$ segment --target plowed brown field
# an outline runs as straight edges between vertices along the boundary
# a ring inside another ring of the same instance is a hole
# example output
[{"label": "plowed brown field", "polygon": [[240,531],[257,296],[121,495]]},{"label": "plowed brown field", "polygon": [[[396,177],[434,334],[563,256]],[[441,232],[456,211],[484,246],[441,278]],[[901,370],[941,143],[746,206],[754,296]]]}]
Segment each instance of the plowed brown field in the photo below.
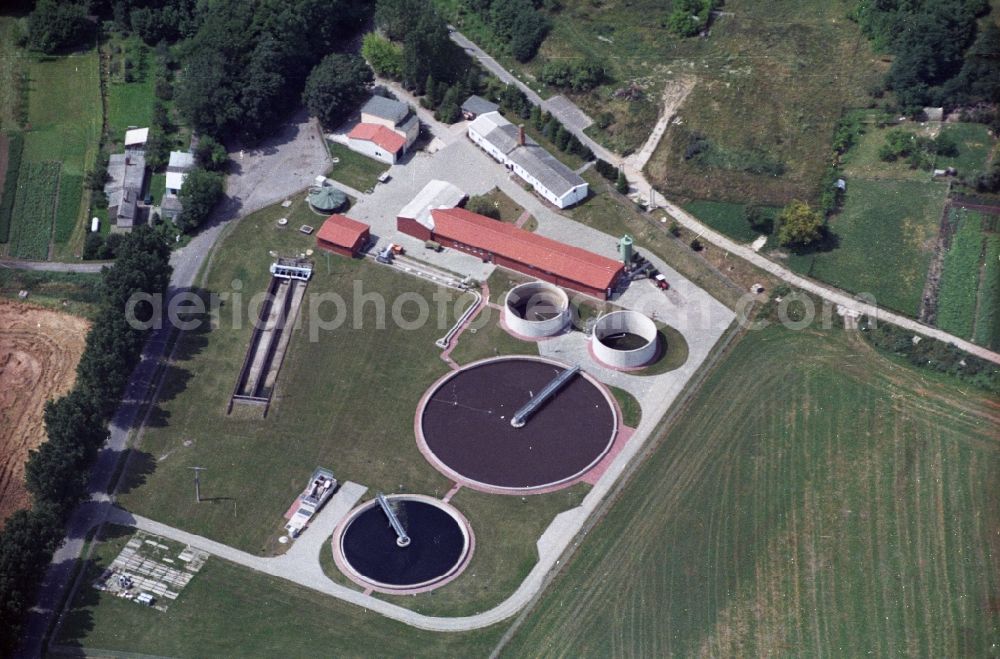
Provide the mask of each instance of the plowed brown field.
[{"label": "plowed brown field", "polygon": [[0,525],[14,512],[29,505],[30,497],[24,486],[24,464],[30,450],[37,447],[45,439],[43,417],[45,401],[66,394],[73,385],[76,367],[82,353],[89,322],[81,318],[16,302],[0,300]]}]

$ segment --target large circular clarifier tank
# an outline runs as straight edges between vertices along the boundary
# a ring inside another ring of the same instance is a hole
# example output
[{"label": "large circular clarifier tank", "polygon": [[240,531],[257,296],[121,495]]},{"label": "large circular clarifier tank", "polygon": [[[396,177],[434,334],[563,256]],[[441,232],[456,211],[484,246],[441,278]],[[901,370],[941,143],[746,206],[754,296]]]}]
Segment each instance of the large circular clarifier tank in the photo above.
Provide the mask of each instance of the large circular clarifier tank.
[{"label": "large circular clarifier tank", "polygon": [[424,591],[443,585],[459,574],[467,564],[474,544],[468,522],[455,508],[436,499],[420,495],[390,495],[385,498],[406,531],[410,543],[401,547],[397,535],[377,500],[370,501],[353,510],[334,535],[333,549],[336,563],[345,574],[353,580],[382,592],[392,593]]},{"label": "large circular clarifier tank", "polygon": [[562,332],[570,321],[569,300],[567,294],[561,288],[546,282],[537,281],[521,284],[511,289],[506,296],[504,308],[504,320],[508,328],[515,333],[528,338],[542,338],[556,335]]},{"label": "large circular clarifier tank", "polygon": [[634,311],[624,310],[609,313],[603,316],[594,324],[591,340],[591,348],[596,359],[604,364],[613,368],[624,369],[640,368],[654,360],[658,350],[658,330],[654,322],[646,316]]}]

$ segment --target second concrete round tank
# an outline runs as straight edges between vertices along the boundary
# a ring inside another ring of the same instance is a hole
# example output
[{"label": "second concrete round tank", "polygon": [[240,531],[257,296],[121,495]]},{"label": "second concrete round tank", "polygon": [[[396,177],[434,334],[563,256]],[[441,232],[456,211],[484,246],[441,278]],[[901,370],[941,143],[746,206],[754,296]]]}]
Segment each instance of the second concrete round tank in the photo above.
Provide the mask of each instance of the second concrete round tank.
[{"label": "second concrete round tank", "polygon": [[658,348],[658,329],[652,320],[644,315],[634,311],[623,310],[609,313],[601,317],[594,325],[591,340],[592,353],[598,360],[611,367],[627,369],[641,367],[649,363],[655,358]]}]

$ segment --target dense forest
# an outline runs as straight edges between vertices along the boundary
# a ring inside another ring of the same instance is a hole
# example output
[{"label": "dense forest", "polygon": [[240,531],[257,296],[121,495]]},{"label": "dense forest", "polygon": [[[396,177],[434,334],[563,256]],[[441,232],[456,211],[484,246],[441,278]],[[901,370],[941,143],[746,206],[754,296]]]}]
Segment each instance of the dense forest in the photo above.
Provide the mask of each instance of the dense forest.
[{"label": "dense forest", "polygon": [[370,20],[375,3],[350,0],[219,0],[210,3],[194,0],[40,0],[29,18],[28,46],[46,53],[63,52],[89,40],[94,28],[88,14],[113,23],[120,32],[133,32],[150,45],[177,44],[181,69],[175,98],[184,122],[201,133],[223,139],[234,137],[255,140],[267,134],[281,116],[300,104],[305,83],[313,69],[329,54],[351,50],[356,36]]},{"label": "dense forest", "polygon": [[945,106],[950,108],[981,103],[995,103],[1000,101],[1000,31],[992,21],[979,30],[979,19],[990,11],[989,0],[861,0],[851,15],[877,50],[895,55],[884,84],[894,93],[900,109],[913,115],[923,106]]}]

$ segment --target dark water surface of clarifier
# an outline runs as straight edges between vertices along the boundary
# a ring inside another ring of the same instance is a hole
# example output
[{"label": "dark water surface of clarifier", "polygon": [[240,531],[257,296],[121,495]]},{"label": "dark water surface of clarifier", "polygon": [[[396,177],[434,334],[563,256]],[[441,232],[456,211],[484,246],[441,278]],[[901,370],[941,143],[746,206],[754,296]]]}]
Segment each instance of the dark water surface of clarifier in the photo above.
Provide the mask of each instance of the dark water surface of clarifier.
[{"label": "dark water surface of clarifier", "polygon": [[465,545],[465,538],[459,523],[447,512],[431,504],[420,501],[390,498],[390,502],[411,540],[409,546],[402,548],[397,545],[397,537],[382,509],[377,504],[361,512],[345,530],[342,541],[344,556],[356,572],[370,580],[394,586],[415,585],[434,580],[449,573],[462,558]]}]

